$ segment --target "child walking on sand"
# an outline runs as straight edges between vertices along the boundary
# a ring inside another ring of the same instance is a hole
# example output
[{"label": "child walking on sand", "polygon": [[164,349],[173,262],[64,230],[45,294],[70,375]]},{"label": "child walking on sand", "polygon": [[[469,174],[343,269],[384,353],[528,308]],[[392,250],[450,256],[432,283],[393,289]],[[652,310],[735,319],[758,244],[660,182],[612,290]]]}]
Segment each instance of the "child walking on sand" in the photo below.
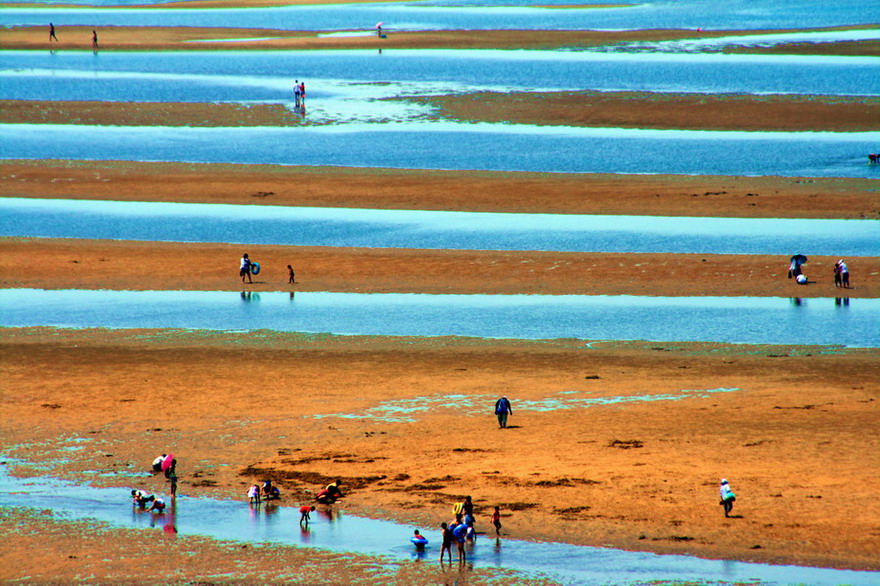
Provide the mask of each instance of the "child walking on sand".
[{"label": "child walking on sand", "polygon": [[294,270],[291,265],[287,265],[287,266],[289,273],[289,278],[288,283],[291,284],[295,284],[295,275]]}]

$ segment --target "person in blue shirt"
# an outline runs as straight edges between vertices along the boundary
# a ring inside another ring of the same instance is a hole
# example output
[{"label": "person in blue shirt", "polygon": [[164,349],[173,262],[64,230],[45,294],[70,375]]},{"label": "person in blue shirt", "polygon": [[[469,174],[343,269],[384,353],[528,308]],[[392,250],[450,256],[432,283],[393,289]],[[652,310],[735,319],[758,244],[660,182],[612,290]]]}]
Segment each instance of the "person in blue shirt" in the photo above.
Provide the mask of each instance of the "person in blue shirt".
[{"label": "person in blue shirt", "polygon": [[512,408],[510,403],[506,396],[502,396],[495,404],[495,413],[498,419],[500,429],[501,428],[507,428],[507,423],[508,415],[512,413]]}]

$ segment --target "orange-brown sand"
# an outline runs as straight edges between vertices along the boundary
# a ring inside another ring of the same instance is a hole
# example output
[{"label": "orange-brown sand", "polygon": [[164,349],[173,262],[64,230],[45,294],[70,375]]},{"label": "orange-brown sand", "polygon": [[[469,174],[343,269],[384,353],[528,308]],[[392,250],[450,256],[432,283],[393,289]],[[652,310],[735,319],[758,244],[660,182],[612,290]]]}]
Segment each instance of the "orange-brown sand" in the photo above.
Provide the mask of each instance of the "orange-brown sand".
[{"label": "orange-brown sand", "polygon": [[[433,526],[451,517],[451,505],[466,494],[474,496],[479,530],[488,531],[491,507],[501,506],[504,538],[546,539],[665,553],[684,553],[717,558],[878,570],[880,506],[873,495],[880,443],[876,432],[880,362],[877,350],[641,342],[519,341],[337,337],[262,332],[242,333],[3,329],[0,339],[4,385],[15,392],[2,393],[4,455],[46,465],[50,474],[107,485],[130,486],[125,477],[95,476],[94,470],[146,470],[155,454],[170,450],[179,458],[180,494],[241,499],[250,483],[269,477],[282,487],[285,507],[308,503],[317,489],[338,476],[347,494],[342,506],[348,512]],[[718,480],[727,476],[738,496],[732,519],[725,519],[718,504]],[[491,406],[502,393],[512,399],[510,428],[499,430]],[[148,478],[142,487],[168,496],[164,478]],[[73,459],[64,446],[79,436],[88,441]],[[549,401],[570,407],[542,410],[528,404]],[[234,562],[222,557],[216,562],[221,571],[234,571]],[[4,577],[21,577],[16,568],[4,563]],[[408,404],[426,407],[406,414],[394,409]],[[52,550],[55,564],[66,549]]]},{"label": "orange-brown sand", "polygon": [[30,161],[0,160],[0,196],[111,200],[398,209],[449,210],[485,212],[609,214],[639,215],[880,219],[880,183],[876,179],[584,174],[368,169],[329,167],[289,167],[265,165],[213,165],[174,163]]},{"label": "orange-brown sand", "polygon": [[635,92],[590,92],[512,93],[479,92],[471,94],[423,98],[423,101],[439,106],[445,116],[464,121],[508,122],[524,124],[640,128],[769,131],[822,131],[843,132],[880,130],[880,99],[872,97],[785,96],[718,95]]},{"label": "orange-brown sand", "polygon": [[[625,31],[601,31],[487,30],[476,33],[470,30],[404,31],[385,30],[385,39],[373,33],[362,36],[322,36],[326,31],[303,31],[268,29],[174,27],[118,27],[56,26],[57,42],[49,40],[48,27],[15,26],[0,30],[0,50],[92,50],[92,30],[96,30],[99,38],[99,51],[152,50],[235,50],[384,49],[578,49],[627,43],[723,37],[744,34],[754,35],[794,32],[781,30],[707,31],[668,29]],[[830,54],[876,56],[880,44],[869,41],[786,45],[793,54]],[[762,52],[763,48],[743,47],[739,51]],[[838,27],[820,30],[860,29],[865,27]],[[372,29],[367,29],[355,32],[370,33]]]},{"label": "orange-brown sand", "polygon": [[[379,293],[609,295],[831,297],[880,298],[880,257],[852,257],[846,259],[851,275],[851,289],[835,288],[832,269],[838,257],[814,256],[803,268],[811,283],[802,286],[787,278],[788,257],[761,255],[642,254],[474,251],[230,245],[84,240],[2,238],[0,244],[0,288],[168,290],[329,291]],[[252,277],[253,283],[242,284],[238,274],[239,259],[244,252],[261,265],[261,274]],[[297,282],[289,285],[288,264],[293,266]],[[21,270],[21,259],[27,259],[27,270]]]}]

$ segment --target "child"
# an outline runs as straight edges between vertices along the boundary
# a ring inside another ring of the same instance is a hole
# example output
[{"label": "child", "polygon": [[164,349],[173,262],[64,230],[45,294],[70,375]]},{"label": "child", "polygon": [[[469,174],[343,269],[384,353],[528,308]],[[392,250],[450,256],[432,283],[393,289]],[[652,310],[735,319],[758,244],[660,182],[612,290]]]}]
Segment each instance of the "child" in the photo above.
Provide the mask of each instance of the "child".
[{"label": "child", "polygon": [[466,561],[465,542],[467,536],[468,528],[463,522],[452,527],[451,528],[452,533],[457,543],[457,546],[459,562],[462,563]]},{"label": "child", "polygon": [[174,499],[176,498],[177,488],[177,482],[178,478],[175,472],[171,471],[173,472],[169,476],[170,486],[170,490],[171,498]]},{"label": "child", "polygon": [[423,551],[428,541],[424,536],[420,534],[420,530],[416,529],[411,539],[411,541],[415,546],[418,551]]},{"label": "child", "polygon": [[159,513],[163,513],[166,506],[164,500],[161,498],[155,498],[151,506],[148,511]]},{"label": "child", "polygon": [[454,537],[451,530],[450,530],[444,521],[441,525],[442,542],[440,554],[440,563],[442,564],[443,561],[444,551],[449,552],[449,561],[452,562],[451,548]]},{"label": "child", "polygon": [[495,527],[497,536],[500,536],[500,531],[502,526],[500,518],[501,518],[499,507],[495,505],[494,511],[491,517],[492,523]]},{"label": "child", "polygon": [[247,493],[248,498],[250,503],[260,504],[261,501],[260,496],[260,491],[259,486],[255,484],[250,487]]},{"label": "child", "polygon": [[155,497],[144,492],[139,490],[131,490],[132,500],[132,504],[139,507],[141,509],[145,509],[148,502],[155,500]]},{"label": "child", "polygon": [[295,275],[294,270],[291,265],[287,265],[287,267],[289,271],[289,279],[288,283],[291,284],[295,284]]},{"label": "child", "polygon": [[316,510],[316,506],[303,505],[299,510],[301,514],[300,525],[308,525],[310,518],[310,513]]}]

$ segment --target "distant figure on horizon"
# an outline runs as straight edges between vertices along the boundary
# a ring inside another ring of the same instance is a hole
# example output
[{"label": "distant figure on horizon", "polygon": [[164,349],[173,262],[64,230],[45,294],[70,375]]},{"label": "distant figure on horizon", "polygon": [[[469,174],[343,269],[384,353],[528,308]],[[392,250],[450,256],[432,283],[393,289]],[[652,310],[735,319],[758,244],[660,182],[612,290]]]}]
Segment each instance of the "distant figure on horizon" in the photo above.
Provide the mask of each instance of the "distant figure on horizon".
[{"label": "distant figure on horizon", "polygon": [[510,403],[506,396],[502,396],[495,404],[495,413],[498,419],[499,427],[502,428],[507,428],[507,423],[508,415],[512,414],[512,408]]},{"label": "distant figure on horizon", "polygon": [[289,273],[289,278],[288,283],[290,284],[294,284],[296,283],[295,278],[295,274],[294,270],[291,265],[287,265],[287,266]]},{"label": "distant figure on horizon", "polygon": [[735,502],[736,498],[735,494],[731,490],[727,479],[722,479],[720,486],[720,503],[718,503],[724,507],[724,513],[726,518],[728,517],[733,508],[733,503]]},{"label": "distant figure on horizon", "polygon": [[245,281],[245,276],[247,276],[248,282],[252,284],[251,273],[251,262],[247,253],[244,253],[242,258],[240,260],[240,276],[243,284]]},{"label": "distant figure on horizon", "polygon": [[49,28],[49,38],[50,44],[53,39],[58,43],[58,39],[55,32],[55,28],[53,23],[50,23]]},{"label": "distant figure on horizon", "polygon": [[92,45],[93,49],[97,49],[98,47],[98,38],[97,34],[95,30],[93,30],[92,33]]}]

